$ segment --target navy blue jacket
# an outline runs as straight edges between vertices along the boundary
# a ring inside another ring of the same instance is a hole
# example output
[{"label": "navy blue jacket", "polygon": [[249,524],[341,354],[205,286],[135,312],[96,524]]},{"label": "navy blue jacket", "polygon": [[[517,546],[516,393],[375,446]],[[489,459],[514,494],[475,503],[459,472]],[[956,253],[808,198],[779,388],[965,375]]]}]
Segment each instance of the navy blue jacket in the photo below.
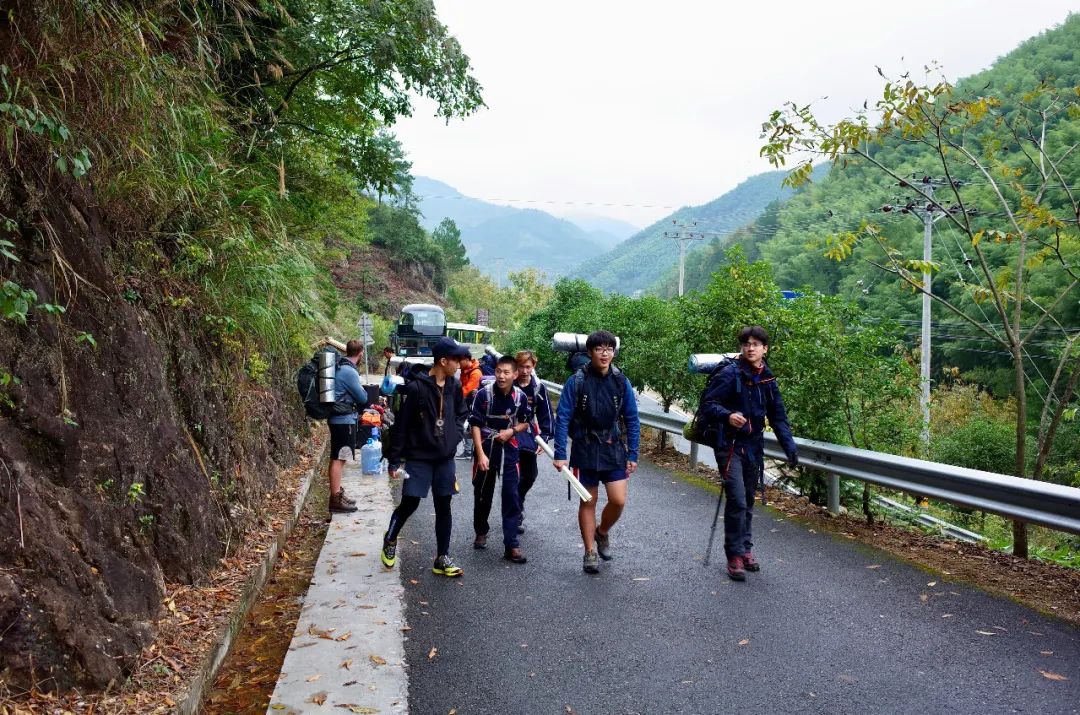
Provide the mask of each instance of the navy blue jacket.
[{"label": "navy blue jacket", "polygon": [[[555,430],[554,460],[566,460],[568,438],[574,438],[569,466],[593,470],[622,470],[628,461],[637,463],[640,438],[640,426],[636,397],[629,379],[622,374],[616,375],[614,365],[605,376],[598,375],[590,365],[583,372],[582,388],[588,394],[618,396],[618,414],[609,414],[602,428],[609,430],[617,428],[618,418],[622,418],[626,428],[625,449],[620,439],[607,439],[596,430],[597,425],[585,425],[582,420],[588,416],[577,415],[578,391],[578,373],[573,374],[563,387],[557,411]],[[607,411],[614,409],[610,400],[604,400],[602,405],[591,404],[588,412]],[[580,434],[571,434],[576,429]],[[624,384],[618,385],[617,380]]]},{"label": "navy blue jacket", "polygon": [[[766,363],[759,372],[741,358],[723,368],[712,386],[702,397],[701,413],[709,420],[722,426],[719,442],[726,445],[734,439],[736,447],[745,447],[761,462],[763,455],[763,434],[766,417],[789,460],[795,461],[797,457],[797,447],[793,439],[782,397],[775,378]],[[737,432],[727,420],[733,412],[741,412],[749,421]],[[741,389],[736,381],[741,382]]]}]

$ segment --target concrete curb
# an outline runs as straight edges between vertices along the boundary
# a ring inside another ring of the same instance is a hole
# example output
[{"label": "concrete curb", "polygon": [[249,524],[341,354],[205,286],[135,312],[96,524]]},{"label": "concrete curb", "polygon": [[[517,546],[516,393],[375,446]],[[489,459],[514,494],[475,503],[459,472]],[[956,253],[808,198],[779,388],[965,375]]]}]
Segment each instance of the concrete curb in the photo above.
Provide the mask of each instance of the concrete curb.
[{"label": "concrete curb", "polygon": [[328,438],[322,446],[312,467],[304,476],[294,502],[292,510],[277,537],[267,550],[256,572],[250,576],[227,624],[223,627],[215,647],[204,660],[197,675],[192,681],[185,696],[180,700],[175,712],[181,715],[195,715],[201,711],[204,700],[212,687],[222,664],[227,657],[249,611],[260,594],[275,564],[281,550],[296,524],[314,480],[322,471],[323,462],[329,447]]},{"label": "concrete curb", "polygon": [[296,628],[267,711],[268,715],[337,711],[407,715],[409,709],[404,634],[408,629],[404,613],[404,588],[399,569],[383,569],[379,556],[387,520],[394,505],[392,491],[384,475],[362,476],[359,463],[346,463],[342,483],[359,504],[357,513],[335,515],[319,556]]}]

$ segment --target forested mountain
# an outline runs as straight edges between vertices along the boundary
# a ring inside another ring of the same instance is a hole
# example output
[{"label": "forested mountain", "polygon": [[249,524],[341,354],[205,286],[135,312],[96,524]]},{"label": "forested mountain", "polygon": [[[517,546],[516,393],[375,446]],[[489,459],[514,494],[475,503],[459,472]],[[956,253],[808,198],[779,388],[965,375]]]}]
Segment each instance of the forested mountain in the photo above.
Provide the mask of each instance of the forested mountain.
[{"label": "forested mountain", "polygon": [[606,217],[584,214],[572,214],[564,217],[584,230],[598,243],[608,250],[640,231],[640,227],[621,220]]},{"label": "forested mountain", "polygon": [[[912,193],[869,162],[852,158],[786,202],[770,204],[754,222],[736,231],[729,239],[714,242],[695,254],[687,269],[687,290],[703,289],[712,273],[725,263],[725,251],[732,242],[742,246],[747,258],[768,260],[779,286],[857,298],[873,319],[894,318],[907,327],[905,338],[913,344],[918,332],[920,296],[900,285],[901,279],[870,264],[870,260],[881,263],[886,256],[871,240],[856,247],[853,257],[840,263],[825,256],[827,236],[856,230],[863,221],[879,223],[885,236],[908,255],[920,255],[924,223],[911,213],[883,212],[882,206],[903,204]],[[999,152],[999,176],[1007,168],[1027,190],[1037,185],[1038,161],[1032,162],[1004,127],[1022,108],[1038,101],[1031,93],[1038,88],[1059,88],[1067,95],[1080,85],[1080,15],[1072,15],[1061,25],[1027,41],[983,72],[956,82],[954,97],[991,97],[989,109],[1002,118],[996,136],[968,140],[977,152]],[[965,374],[1007,394],[1010,389],[1008,374],[992,368],[1006,359],[991,340],[935,306],[934,321],[940,323],[935,340],[935,359],[965,369]],[[998,320],[991,306],[975,303],[967,294],[980,281],[970,261],[975,259],[969,239],[943,219],[933,227],[933,259],[941,266],[934,279],[934,291],[965,307],[967,313],[988,324]],[[902,176],[942,176],[942,160],[929,145],[913,141],[889,140],[871,150],[873,159]],[[969,182],[959,190],[967,206],[983,212],[974,219],[989,228],[1009,229],[986,177],[956,163],[953,178]],[[1080,140],[1080,118],[1074,113],[1048,111],[1046,133],[1048,152],[1058,155]],[[1016,248],[1007,238],[998,242],[982,242],[989,264],[1005,279],[1015,262]],[[1052,279],[1042,278],[1031,285],[1036,301],[1049,306],[1068,284],[1064,272]],[[1072,152],[1059,166],[1066,184],[1080,184],[1080,152]],[[1080,304],[1074,299],[1061,305],[1057,317],[1066,327],[1080,327]],[[1061,188],[1047,192],[1042,203],[1060,215],[1072,212]],[[672,295],[677,277],[668,271],[657,292]],[[1019,192],[1004,179],[1006,197],[1019,209]],[[1076,237],[1065,233],[1064,249],[1077,251]],[[814,87],[808,93],[828,93],[828,87]],[[1043,347],[1054,345],[1048,331]],[[1032,260],[1046,260],[1045,252]],[[952,203],[951,190],[943,189]]]},{"label": "forested mountain", "polygon": [[572,272],[572,276],[584,278],[602,290],[629,294],[636,290],[650,287],[672,266],[678,263],[678,249],[661,234],[674,228],[673,222],[684,224],[696,223],[692,231],[724,235],[754,220],[768,204],[791,195],[792,191],[780,185],[786,172],[772,171],[751,177],[720,197],[704,205],[683,208],[649,226],[607,252],[583,263]]},{"label": "forested mountain", "polygon": [[505,277],[507,272],[532,267],[545,273],[551,279],[566,274],[572,267],[603,252],[612,238],[605,235],[596,237],[589,231],[572,222],[535,209],[521,209],[497,205],[465,196],[449,185],[426,177],[417,176],[411,189],[418,199],[423,225],[430,230],[446,218],[452,219],[461,232],[461,239],[467,250],[470,261],[486,274],[493,277]]}]

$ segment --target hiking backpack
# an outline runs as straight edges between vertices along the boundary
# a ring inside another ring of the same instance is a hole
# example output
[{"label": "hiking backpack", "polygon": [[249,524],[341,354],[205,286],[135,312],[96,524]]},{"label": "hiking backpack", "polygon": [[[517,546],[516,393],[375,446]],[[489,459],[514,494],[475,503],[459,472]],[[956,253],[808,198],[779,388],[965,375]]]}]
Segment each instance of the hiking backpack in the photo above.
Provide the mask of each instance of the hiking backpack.
[{"label": "hiking backpack", "polygon": [[[714,447],[723,427],[713,420],[705,417],[702,413],[702,409],[705,396],[716,383],[722,371],[730,365],[736,364],[736,358],[725,357],[709,374],[706,384],[699,397],[698,406],[692,419],[684,426],[683,433],[684,437],[690,441]],[[741,375],[736,377],[736,393],[741,399],[742,387]]]},{"label": "hiking backpack", "polygon": [[[574,381],[576,401],[575,407],[571,422],[575,419],[581,419],[585,412],[587,398],[584,389],[587,365],[574,372],[570,379]],[[615,426],[621,439],[626,434],[625,419],[623,412],[623,399],[620,394],[616,399],[616,411],[617,417]],[[629,380],[621,370],[612,363],[609,368],[613,376],[621,379],[624,394]]]},{"label": "hiking backpack", "polygon": [[[297,373],[297,389],[308,417],[317,420],[323,420],[332,416],[348,414],[356,411],[356,405],[347,394],[343,398],[331,403],[320,402],[318,389],[319,357],[320,353],[325,351],[321,350],[315,353],[310,361],[302,366]],[[329,347],[325,352],[332,352],[338,355],[335,366],[335,371],[342,368],[345,362],[352,366],[352,362]]]}]

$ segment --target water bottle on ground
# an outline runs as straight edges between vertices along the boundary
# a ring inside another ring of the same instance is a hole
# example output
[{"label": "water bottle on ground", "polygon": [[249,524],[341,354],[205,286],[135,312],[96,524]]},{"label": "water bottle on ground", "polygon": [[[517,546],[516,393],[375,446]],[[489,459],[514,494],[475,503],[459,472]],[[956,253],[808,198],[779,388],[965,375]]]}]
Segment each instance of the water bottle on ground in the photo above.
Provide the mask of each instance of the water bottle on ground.
[{"label": "water bottle on ground", "polygon": [[361,465],[362,473],[366,475],[375,475],[380,472],[382,457],[382,451],[381,442],[377,442],[374,437],[368,439],[366,444],[361,449]]}]

